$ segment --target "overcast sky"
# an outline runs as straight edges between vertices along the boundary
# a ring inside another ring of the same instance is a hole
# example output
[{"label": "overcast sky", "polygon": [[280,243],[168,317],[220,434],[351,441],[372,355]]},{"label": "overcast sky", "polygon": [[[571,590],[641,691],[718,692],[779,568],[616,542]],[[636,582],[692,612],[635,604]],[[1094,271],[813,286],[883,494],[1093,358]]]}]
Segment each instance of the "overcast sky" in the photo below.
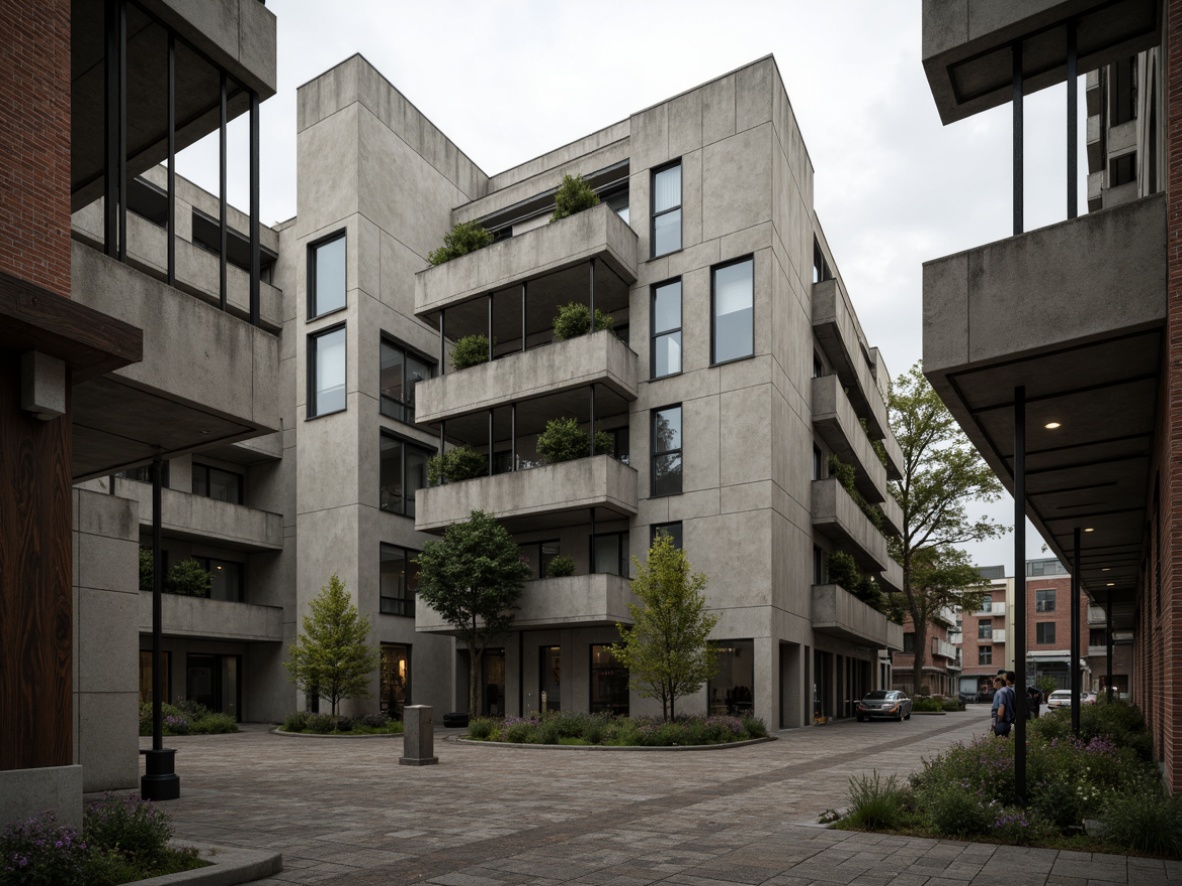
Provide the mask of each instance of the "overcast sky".
[{"label": "overcast sky", "polygon": [[[726,2],[640,0],[587,3],[522,0],[403,2],[399,0],[268,0],[278,20],[278,93],[262,105],[262,220],[270,224],[295,214],[295,88],[359,51],[488,174],[498,173],[765,55],[774,54],[815,168],[815,207],[870,344],[879,347],[893,376],[902,372],[922,356],[922,262],[1011,235],[1011,106],[942,127],[922,69],[920,0],[730,0]],[[1065,218],[1065,86],[1059,86],[1026,99],[1026,227],[1030,229]],[[248,205],[245,119],[231,125],[230,198],[238,206]],[[178,172],[216,190],[216,145],[208,139],[178,157]],[[979,564],[1013,564],[1013,537],[970,548]],[[987,510],[1001,521],[1013,523],[1009,497]],[[1040,557],[1041,539],[1030,529],[1026,555]],[[1080,112],[1081,171],[1085,114]],[[1087,206],[1081,177],[1080,206]]]}]

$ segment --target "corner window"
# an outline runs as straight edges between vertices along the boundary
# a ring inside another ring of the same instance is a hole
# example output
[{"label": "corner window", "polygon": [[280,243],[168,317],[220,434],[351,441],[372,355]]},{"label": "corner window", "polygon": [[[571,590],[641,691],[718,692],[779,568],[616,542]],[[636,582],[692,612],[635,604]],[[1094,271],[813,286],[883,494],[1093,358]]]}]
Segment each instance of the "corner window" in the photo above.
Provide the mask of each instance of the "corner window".
[{"label": "corner window", "polygon": [[681,351],[682,337],[682,285],[680,279],[652,287],[651,316],[652,320],[651,375],[655,378],[681,373],[682,368],[682,355]]},{"label": "corner window", "polygon": [[1054,622],[1036,623],[1036,644],[1043,645],[1054,644],[1056,634],[1055,630],[1056,626]]},{"label": "corner window", "polygon": [[308,337],[308,364],[309,386],[307,417],[310,418],[334,412],[343,411],[346,407],[346,330],[343,325]]},{"label": "corner window", "polygon": [[650,546],[659,536],[664,535],[669,536],[672,540],[674,547],[679,550],[683,549],[682,536],[682,522],[671,522],[660,524],[652,524],[651,531]]},{"label": "corner window", "polygon": [[239,474],[195,462],[192,466],[192,494],[234,504],[243,504],[243,477]]},{"label": "corner window", "polygon": [[413,517],[415,513],[415,492],[427,486],[427,462],[434,451],[413,444],[387,433],[381,433],[380,438],[380,497],[379,506],[381,510]]},{"label": "corner window", "polygon": [[1051,612],[1055,610],[1056,591],[1053,589],[1035,590],[1036,600],[1036,612]]},{"label": "corner window", "polygon": [[434,364],[416,355],[396,342],[383,338],[381,342],[380,386],[380,410],[382,414],[406,423],[414,424],[415,389],[416,383],[434,376]]},{"label": "corner window", "polygon": [[414,592],[418,585],[419,568],[414,559],[418,553],[392,544],[380,543],[380,613],[414,618]]},{"label": "corner window", "polygon": [[381,648],[381,662],[380,671],[381,691],[379,703],[380,709],[395,719],[402,719],[405,705],[411,701],[411,680],[410,667],[412,658],[410,645],[382,643]]},{"label": "corner window", "polygon": [[593,538],[593,551],[594,573],[605,573],[628,577],[629,573],[629,536],[628,531],[620,532],[596,534]]},{"label": "corner window", "polygon": [[317,317],[345,307],[346,301],[346,232],[340,232],[309,247],[308,274],[308,319]]},{"label": "corner window", "polygon": [[682,407],[679,405],[653,411],[651,425],[651,493],[652,497],[682,493]]},{"label": "corner window", "polygon": [[652,172],[652,226],[651,230],[652,256],[656,257],[680,250],[682,246],[682,218],[681,214],[682,188],[681,165],[679,161],[673,164]]},{"label": "corner window", "polygon": [[712,269],[712,363],[716,364],[751,356],[754,352],[753,303],[754,299],[753,258],[746,258]]}]

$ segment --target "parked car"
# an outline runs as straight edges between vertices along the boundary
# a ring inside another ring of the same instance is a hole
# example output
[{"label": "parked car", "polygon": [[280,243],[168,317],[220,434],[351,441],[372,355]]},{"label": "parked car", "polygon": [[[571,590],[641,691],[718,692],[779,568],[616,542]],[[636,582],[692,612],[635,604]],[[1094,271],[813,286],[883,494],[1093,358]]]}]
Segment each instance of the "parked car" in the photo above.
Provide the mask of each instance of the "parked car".
[{"label": "parked car", "polygon": [[856,718],[859,723],[867,719],[881,718],[892,719],[899,721],[910,719],[912,711],[912,702],[907,693],[899,690],[876,690],[868,693],[860,700],[856,708]]},{"label": "parked car", "polygon": [[[1050,710],[1056,710],[1062,708],[1070,708],[1071,704],[1071,691],[1067,689],[1061,689],[1052,691],[1047,701],[1047,705]],[[1096,701],[1096,695],[1090,692],[1081,690],[1080,695],[1080,704],[1094,704]]]}]

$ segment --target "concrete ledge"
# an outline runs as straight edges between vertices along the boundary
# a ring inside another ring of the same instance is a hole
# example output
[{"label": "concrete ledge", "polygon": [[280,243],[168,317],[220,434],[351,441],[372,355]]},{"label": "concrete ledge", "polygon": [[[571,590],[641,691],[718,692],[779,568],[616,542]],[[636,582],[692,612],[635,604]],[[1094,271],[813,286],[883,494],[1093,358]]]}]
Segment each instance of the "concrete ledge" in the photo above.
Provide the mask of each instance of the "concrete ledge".
[{"label": "concrete ledge", "polygon": [[175,848],[191,847],[198,849],[198,858],[209,863],[207,867],[136,881],[138,886],[171,886],[175,884],[191,884],[195,886],[231,886],[265,878],[282,871],[282,854],[261,850],[252,850],[180,841],[173,844]]},{"label": "concrete ledge", "polygon": [[83,786],[83,773],[81,765],[70,765],[7,770],[0,770],[0,827],[21,820],[48,812],[53,812],[59,824],[81,829],[83,816],[82,790]]},{"label": "concrete ledge", "polygon": [[285,731],[278,727],[274,728],[269,733],[286,737],[303,738],[355,739],[403,738],[404,733],[392,733],[353,735],[343,734],[321,733],[302,733]]},{"label": "concrete ledge", "polygon": [[525,743],[496,742],[467,739],[463,737],[446,737],[444,741],[453,741],[468,745],[483,745],[498,748],[523,748],[576,751],[627,751],[660,752],[709,751],[754,745],[777,740],[774,735],[761,738],[729,743],[682,746],[613,746],[591,745],[549,745]]}]

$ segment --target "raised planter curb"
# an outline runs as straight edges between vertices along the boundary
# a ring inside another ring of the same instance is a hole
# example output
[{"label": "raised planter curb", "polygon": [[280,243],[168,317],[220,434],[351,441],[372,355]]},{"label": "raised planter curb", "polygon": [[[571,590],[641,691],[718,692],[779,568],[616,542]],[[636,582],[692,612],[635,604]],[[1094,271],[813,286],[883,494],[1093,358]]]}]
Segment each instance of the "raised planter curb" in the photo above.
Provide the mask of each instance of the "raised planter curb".
[{"label": "raised planter curb", "polygon": [[501,748],[522,748],[551,749],[577,751],[652,751],[662,752],[701,751],[719,750],[753,745],[777,740],[775,736],[768,736],[760,738],[728,743],[679,746],[615,746],[593,745],[554,745],[530,743],[504,742],[496,742],[481,740],[474,740],[457,736],[443,739],[469,745],[480,745]]},{"label": "raised planter curb", "polygon": [[179,847],[189,846],[197,849],[199,858],[211,864],[202,868],[136,881],[136,886],[223,886],[245,883],[268,877],[283,871],[282,854],[259,850],[252,850],[196,843],[182,840],[173,844]]},{"label": "raised planter curb", "polygon": [[912,710],[912,716],[944,716],[949,712],[943,711],[916,711]]},{"label": "raised planter curb", "polygon": [[346,734],[299,732],[288,732],[276,727],[269,733],[286,737],[305,738],[355,739],[379,739],[402,738],[405,733],[387,733],[352,735]]}]

